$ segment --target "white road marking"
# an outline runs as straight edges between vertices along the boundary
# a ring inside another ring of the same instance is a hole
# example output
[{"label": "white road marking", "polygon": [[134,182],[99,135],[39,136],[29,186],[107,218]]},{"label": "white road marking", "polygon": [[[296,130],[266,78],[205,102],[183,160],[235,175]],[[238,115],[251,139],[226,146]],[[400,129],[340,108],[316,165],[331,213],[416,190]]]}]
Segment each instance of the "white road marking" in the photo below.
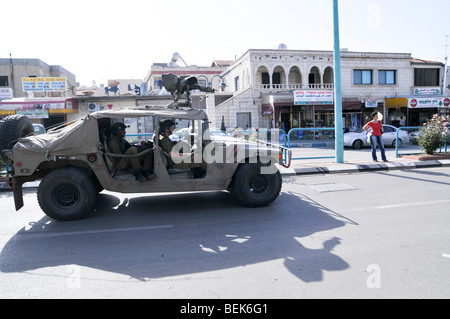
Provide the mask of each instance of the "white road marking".
[{"label": "white road marking", "polygon": [[35,231],[31,231],[27,232],[19,233],[23,238],[34,237],[48,237],[63,236],[86,235],[95,234],[114,233],[123,232],[140,231],[153,230],[173,228],[173,225],[157,225],[155,226],[132,227],[126,228],[103,229],[95,230],[78,231],[64,232],[57,232]]},{"label": "white road marking", "polygon": [[386,205],[374,207],[378,209],[395,208],[402,207],[417,206],[421,205],[419,206],[434,204],[446,203],[450,203],[450,200],[436,200],[434,201],[420,202],[406,203],[390,205]]},{"label": "white road marking", "polygon": [[370,207],[360,208],[347,210],[350,211],[365,211],[369,209],[382,209],[399,208],[403,207],[420,206],[426,206],[434,204],[449,203],[450,203],[449,199],[445,200],[441,200],[427,201],[419,202],[403,203],[390,205],[386,205]]}]

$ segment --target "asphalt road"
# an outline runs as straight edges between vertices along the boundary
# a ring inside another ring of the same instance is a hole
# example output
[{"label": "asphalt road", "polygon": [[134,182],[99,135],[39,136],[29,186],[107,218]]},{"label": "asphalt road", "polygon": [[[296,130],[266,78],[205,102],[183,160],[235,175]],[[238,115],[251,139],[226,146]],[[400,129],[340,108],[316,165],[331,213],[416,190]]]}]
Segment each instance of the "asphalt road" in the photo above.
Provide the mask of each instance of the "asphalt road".
[{"label": "asphalt road", "polygon": [[0,226],[0,298],[211,298],[216,299],[239,298],[446,298],[450,298],[450,201],[448,194],[450,183],[450,167],[437,168],[364,173],[285,177],[282,193],[275,203],[266,208],[250,209],[242,207],[227,192],[216,192],[173,194],[120,194],[104,192],[99,196],[96,212],[88,219],[72,222],[56,222],[45,216],[37,205],[35,190],[26,190],[24,209],[15,213],[11,193],[1,191],[2,219]]}]

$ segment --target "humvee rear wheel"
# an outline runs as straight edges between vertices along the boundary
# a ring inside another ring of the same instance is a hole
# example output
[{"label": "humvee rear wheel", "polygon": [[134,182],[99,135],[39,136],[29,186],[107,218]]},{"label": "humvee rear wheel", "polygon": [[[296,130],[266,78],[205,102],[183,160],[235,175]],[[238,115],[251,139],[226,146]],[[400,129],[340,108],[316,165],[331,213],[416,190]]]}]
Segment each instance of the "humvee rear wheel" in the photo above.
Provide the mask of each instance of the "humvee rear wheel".
[{"label": "humvee rear wheel", "polygon": [[271,203],[278,197],[281,190],[281,175],[279,171],[269,173],[264,171],[263,165],[259,163],[251,164],[245,163],[247,164],[241,164],[236,171],[233,178],[231,190],[238,200],[246,206],[255,207],[267,206]]},{"label": "humvee rear wheel", "polygon": [[92,211],[97,193],[96,188],[94,183],[87,173],[79,169],[72,167],[58,169],[48,174],[40,183],[37,194],[39,204],[46,215],[59,221],[65,221],[81,219],[87,217]]}]

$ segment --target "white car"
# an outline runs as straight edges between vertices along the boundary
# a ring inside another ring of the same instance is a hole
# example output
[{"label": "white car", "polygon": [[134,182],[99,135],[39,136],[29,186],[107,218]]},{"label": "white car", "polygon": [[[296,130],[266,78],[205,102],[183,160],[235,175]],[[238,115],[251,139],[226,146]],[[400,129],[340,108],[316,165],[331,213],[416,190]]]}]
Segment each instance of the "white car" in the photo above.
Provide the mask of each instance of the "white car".
[{"label": "white car", "polygon": [[[355,149],[359,149],[365,146],[370,146],[367,140],[367,133],[361,128],[354,132],[349,132],[344,134],[344,147],[351,147]],[[396,134],[398,129],[394,126],[383,124],[383,140],[385,146],[389,146],[396,147]],[[398,147],[405,143],[409,143],[409,137],[407,131],[400,129],[398,137]]]}]

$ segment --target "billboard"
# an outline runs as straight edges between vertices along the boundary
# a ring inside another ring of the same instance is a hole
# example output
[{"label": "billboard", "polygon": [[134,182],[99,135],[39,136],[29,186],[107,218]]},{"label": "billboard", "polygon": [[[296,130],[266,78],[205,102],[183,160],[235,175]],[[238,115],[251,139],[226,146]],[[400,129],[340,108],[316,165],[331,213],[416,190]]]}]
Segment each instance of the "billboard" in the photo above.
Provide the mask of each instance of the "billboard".
[{"label": "billboard", "polygon": [[66,79],[65,77],[23,77],[22,80],[23,92],[52,92],[65,91],[67,90]]}]

